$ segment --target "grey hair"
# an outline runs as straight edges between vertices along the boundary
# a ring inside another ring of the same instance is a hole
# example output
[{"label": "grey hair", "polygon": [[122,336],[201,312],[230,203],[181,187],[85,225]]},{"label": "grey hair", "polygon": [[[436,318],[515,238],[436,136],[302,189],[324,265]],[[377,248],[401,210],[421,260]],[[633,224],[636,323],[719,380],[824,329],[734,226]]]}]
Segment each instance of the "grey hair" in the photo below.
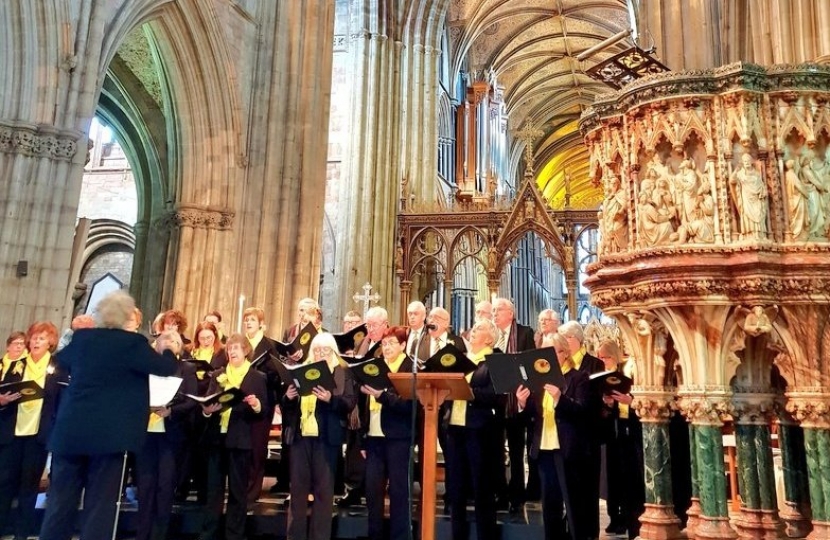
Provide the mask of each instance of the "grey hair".
[{"label": "grey hair", "polygon": [[486,332],[490,340],[486,343],[492,347],[498,339],[498,331],[495,325],[491,320],[487,319],[481,319],[476,321],[472,328],[474,329],[479,328]]},{"label": "grey hair", "polygon": [[135,303],[133,298],[126,292],[122,290],[117,290],[105,296],[100,300],[95,308],[95,316],[96,326],[100,328],[122,329],[133,314],[135,309]]},{"label": "grey hair", "polygon": [[577,339],[580,343],[580,344],[584,342],[584,336],[583,329],[580,323],[576,321],[568,321],[560,326],[558,329],[558,333],[559,333],[565,337],[571,337]]},{"label": "grey hair", "polygon": [[365,320],[367,321],[370,319],[380,319],[385,322],[388,322],[388,313],[386,309],[382,307],[378,306],[374,306],[369,309],[366,314]]}]

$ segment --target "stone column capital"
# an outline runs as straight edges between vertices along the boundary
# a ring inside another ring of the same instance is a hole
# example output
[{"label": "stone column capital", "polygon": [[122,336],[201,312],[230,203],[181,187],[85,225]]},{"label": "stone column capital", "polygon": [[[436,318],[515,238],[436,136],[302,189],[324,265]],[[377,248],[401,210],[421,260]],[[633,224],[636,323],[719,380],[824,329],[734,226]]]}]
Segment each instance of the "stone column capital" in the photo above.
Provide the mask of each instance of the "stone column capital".
[{"label": "stone column capital", "polygon": [[632,405],[638,416],[642,422],[653,423],[668,422],[673,412],[677,408],[674,397],[674,393],[663,389],[635,389],[633,393],[634,399]]},{"label": "stone column capital", "polygon": [[790,414],[799,422],[802,427],[813,428],[830,429],[830,394],[816,391],[814,388],[801,390],[794,388],[793,390],[786,393],[788,399],[785,406],[785,410]]},{"label": "stone column capital", "polygon": [[710,393],[709,392],[698,394],[687,394],[680,397],[678,407],[687,420],[698,425],[720,425],[731,417],[733,410],[733,405],[729,394],[725,392]]},{"label": "stone column capital", "polygon": [[767,425],[778,409],[778,405],[775,394],[767,393],[737,393],[733,395],[731,412],[736,422],[744,424],[750,424]]},{"label": "stone column capital", "polygon": [[233,223],[234,213],[228,209],[221,209],[191,205],[180,205],[179,207],[163,216],[156,221],[156,226],[163,229],[174,229],[186,227],[197,229],[207,229],[228,230],[232,228]]},{"label": "stone column capital", "polygon": [[62,161],[71,161],[77,152],[77,143],[84,136],[81,131],[60,129],[54,126],[24,123],[6,120],[0,120],[0,152],[52,159]]}]

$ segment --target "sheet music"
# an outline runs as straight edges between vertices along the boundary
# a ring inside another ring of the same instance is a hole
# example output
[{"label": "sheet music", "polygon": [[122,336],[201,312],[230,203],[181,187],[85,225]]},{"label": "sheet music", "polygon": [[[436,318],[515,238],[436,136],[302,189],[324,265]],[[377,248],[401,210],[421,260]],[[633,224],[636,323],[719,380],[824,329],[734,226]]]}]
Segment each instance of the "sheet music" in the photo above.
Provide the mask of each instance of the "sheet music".
[{"label": "sheet music", "polygon": [[173,376],[167,377],[163,377],[150,374],[148,380],[150,395],[150,407],[153,408],[163,407],[172,401],[179,389],[183,380],[182,378]]}]

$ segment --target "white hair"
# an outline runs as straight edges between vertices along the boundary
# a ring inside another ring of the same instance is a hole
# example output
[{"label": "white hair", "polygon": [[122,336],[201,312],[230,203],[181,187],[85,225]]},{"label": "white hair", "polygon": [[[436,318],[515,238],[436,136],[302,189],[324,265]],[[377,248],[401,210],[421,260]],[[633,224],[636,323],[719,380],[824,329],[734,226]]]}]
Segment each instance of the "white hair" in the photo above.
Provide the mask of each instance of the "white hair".
[{"label": "white hair", "polygon": [[579,322],[575,321],[569,321],[562,324],[558,329],[558,333],[566,337],[570,337],[575,338],[581,345],[584,340],[584,336],[583,329]]}]

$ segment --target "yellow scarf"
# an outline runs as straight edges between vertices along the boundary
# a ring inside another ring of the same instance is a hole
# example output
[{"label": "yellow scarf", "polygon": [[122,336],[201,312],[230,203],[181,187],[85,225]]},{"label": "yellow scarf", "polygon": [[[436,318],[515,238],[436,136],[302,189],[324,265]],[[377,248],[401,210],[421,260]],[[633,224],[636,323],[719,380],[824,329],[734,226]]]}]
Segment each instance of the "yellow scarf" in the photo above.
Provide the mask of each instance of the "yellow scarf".
[{"label": "yellow scarf", "polygon": [[[466,401],[460,401],[453,401],[452,406],[450,420],[450,425],[462,426],[466,426],[466,414],[468,402]],[[489,347],[486,347],[477,353],[473,353],[471,352],[467,355],[474,364],[478,365],[483,360],[486,355],[492,354],[493,349]],[[470,372],[466,377],[467,382],[470,382],[474,372]]]},{"label": "yellow scarf", "polygon": [[252,351],[256,350],[257,347],[262,340],[264,335],[263,330],[259,329],[253,336],[246,336],[252,348]]},{"label": "yellow scarf", "polygon": [[[236,388],[241,388],[242,381],[248,372],[251,365],[249,361],[245,360],[238,368],[229,363],[226,367],[225,372],[227,379],[223,389]],[[220,433],[227,433],[232,408],[228,408],[220,414]]]},{"label": "yellow scarf", "polygon": [[[555,405],[553,401],[553,397],[546,391],[544,391],[542,404],[543,414],[543,424],[540,448],[542,450],[556,450],[560,448],[560,444],[558,436],[558,432],[555,420]],[[573,368],[569,363],[561,366],[563,376]]]},{"label": "yellow scarf", "polygon": [[23,354],[19,358],[14,360],[9,358],[8,354],[5,354],[0,362],[0,381],[3,381],[8,371],[14,363],[21,359],[25,359],[28,352],[24,350]]},{"label": "yellow scarf", "polygon": [[[37,435],[39,428],[39,424],[43,403],[42,399],[34,400],[19,404],[17,418],[15,433],[16,436],[28,436]],[[51,358],[51,353],[47,351],[39,361],[35,362],[28,353],[25,359],[26,367],[22,381],[35,381],[42,389],[45,385],[45,381]]]},{"label": "yellow scarf", "polygon": [[[301,435],[307,437],[314,437],[319,436],[319,427],[315,416],[316,410],[317,399],[313,394],[306,396],[300,396],[300,408],[301,412],[300,425]],[[340,362],[340,358],[333,354],[334,358],[327,359],[327,365],[333,373],[335,368]],[[305,363],[311,363],[317,360],[310,358]]]},{"label": "yellow scarf", "polygon": [[[369,411],[370,411],[368,435],[371,436],[383,437],[384,435],[381,426],[381,418],[380,418],[382,407],[381,403],[376,400],[373,396],[369,396]],[[392,373],[397,373],[403,361],[406,357],[406,354],[402,352],[396,359],[388,363],[389,368]]]},{"label": "yellow scarf", "polygon": [[192,350],[191,355],[193,359],[206,362],[210,362],[213,358],[214,352],[213,348],[196,348]]},{"label": "yellow scarf", "polygon": [[580,370],[582,362],[584,358],[587,353],[587,349],[583,346],[574,354],[572,356],[573,361],[575,369]]}]

